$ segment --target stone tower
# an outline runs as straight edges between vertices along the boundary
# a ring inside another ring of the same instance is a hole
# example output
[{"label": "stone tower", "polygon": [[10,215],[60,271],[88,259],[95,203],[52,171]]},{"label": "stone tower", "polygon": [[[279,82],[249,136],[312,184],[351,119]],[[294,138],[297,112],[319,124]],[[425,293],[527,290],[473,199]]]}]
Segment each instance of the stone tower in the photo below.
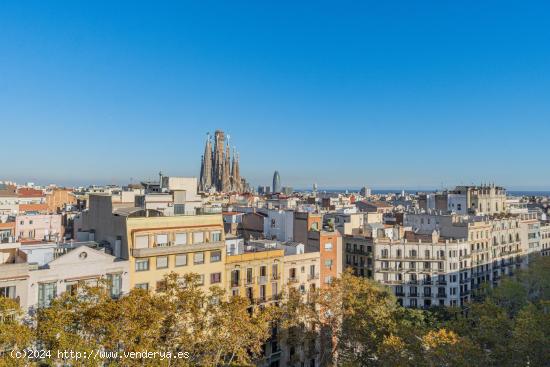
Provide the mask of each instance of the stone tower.
[{"label": "stone tower", "polygon": [[236,152],[236,147],[233,151],[233,156],[231,156],[231,151],[229,143],[229,136],[220,130],[216,130],[213,139],[213,144],[209,133],[205,145],[204,153],[201,158],[201,164],[199,186],[199,190],[205,192],[215,191],[216,192],[243,192],[248,189],[248,185],[244,179],[240,176],[239,156]]}]

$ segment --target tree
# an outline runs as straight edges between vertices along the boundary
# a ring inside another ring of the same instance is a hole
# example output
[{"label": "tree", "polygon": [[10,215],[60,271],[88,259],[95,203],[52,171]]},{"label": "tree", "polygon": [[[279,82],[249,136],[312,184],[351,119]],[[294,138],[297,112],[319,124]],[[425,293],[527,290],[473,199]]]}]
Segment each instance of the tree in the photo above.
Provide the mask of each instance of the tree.
[{"label": "tree", "polygon": [[32,329],[28,325],[23,322],[23,315],[18,303],[14,300],[0,296],[0,350],[3,354],[0,360],[0,366],[4,367],[21,366],[29,366],[29,360],[24,358],[17,358],[11,351],[20,351],[31,346],[33,341]]},{"label": "tree", "polygon": [[538,307],[533,304],[528,304],[518,313],[513,331],[513,335],[510,346],[513,351],[515,365],[544,366],[548,366],[550,359],[550,315],[547,310],[550,303],[545,302]]}]

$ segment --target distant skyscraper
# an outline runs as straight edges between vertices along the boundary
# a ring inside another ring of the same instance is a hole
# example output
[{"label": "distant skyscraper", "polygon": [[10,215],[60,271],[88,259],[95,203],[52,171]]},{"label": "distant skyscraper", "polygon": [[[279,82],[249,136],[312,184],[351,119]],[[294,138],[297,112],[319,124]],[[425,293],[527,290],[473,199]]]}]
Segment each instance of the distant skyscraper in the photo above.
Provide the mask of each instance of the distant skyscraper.
[{"label": "distant skyscraper", "polygon": [[268,186],[260,186],[262,185],[258,186],[258,194],[262,195],[266,195],[270,194],[270,187]]},{"label": "distant skyscraper", "polygon": [[201,161],[201,166],[199,186],[199,191],[236,192],[244,192],[247,188],[246,181],[240,177],[239,160],[239,156],[235,149],[231,158],[229,142],[229,136],[226,140],[225,132],[216,129],[214,136],[214,144],[212,145],[210,133],[208,134],[204,152]]},{"label": "distant skyscraper", "polygon": [[273,177],[273,186],[272,184],[273,189],[273,193],[281,193],[281,183],[280,176],[278,171],[275,171]]},{"label": "distant skyscraper", "polygon": [[364,187],[360,190],[360,194],[365,197],[367,197],[371,196],[371,189],[365,186],[366,187]]}]

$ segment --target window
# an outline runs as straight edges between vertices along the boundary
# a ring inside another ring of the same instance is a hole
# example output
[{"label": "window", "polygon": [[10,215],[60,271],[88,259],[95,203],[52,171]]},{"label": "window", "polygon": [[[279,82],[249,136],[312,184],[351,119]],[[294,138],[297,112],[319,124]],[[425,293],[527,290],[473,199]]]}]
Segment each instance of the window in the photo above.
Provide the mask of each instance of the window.
[{"label": "window", "polygon": [[57,286],[56,282],[53,282],[49,283],[40,283],[39,286],[38,303],[38,307],[48,307],[51,303],[52,300],[56,297],[57,293]]},{"label": "window", "polygon": [[0,297],[2,297],[14,299],[16,298],[15,294],[16,288],[15,286],[8,286],[6,287],[0,287]]},{"label": "window", "polygon": [[177,267],[186,266],[187,264],[187,254],[178,254],[176,255],[175,256],[175,266]]},{"label": "window", "polygon": [[156,268],[159,269],[163,269],[168,268],[168,256],[161,256],[156,258]]},{"label": "window", "polygon": [[203,243],[204,241],[204,232],[194,232],[193,235],[193,243],[195,244],[199,243]]},{"label": "window", "polygon": [[204,254],[203,252],[199,252],[194,254],[194,264],[204,264]]},{"label": "window", "polygon": [[144,248],[148,248],[149,244],[148,246],[149,239],[148,236],[136,236],[135,239],[134,248],[139,249]]},{"label": "window", "polygon": [[253,268],[247,268],[246,271],[246,283],[248,284],[252,284],[253,282]]},{"label": "window", "polygon": [[198,278],[195,284],[198,285],[204,285],[204,274],[200,274],[198,277]]},{"label": "window", "polygon": [[332,283],[332,276],[326,276],[325,279],[325,283],[328,284]]},{"label": "window", "polygon": [[211,232],[211,241],[213,242],[217,242],[221,241],[221,231],[214,231],[216,232]]},{"label": "window", "polygon": [[[238,287],[240,284],[240,270],[233,270],[231,273],[231,283],[232,287]],[[235,295],[235,293],[232,294]]]},{"label": "window", "polygon": [[325,243],[324,245],[324,249],[327,251],[332,251],[333,247],[332,243]]},{"label": "window", "polygon": [[327,268],[331,268],[333,263],[332,259],[328,259],[326,260],[325,261],[325,265]]},{"label": "window", "polygon": [[145,271],[149,270],[149,259],[139,259],[135,261],[135,270],[136,272],[141,271]]},{"label": "window", "polygon": [[212,273],[210,276],[210,284],[214,284],[221,283],[221,273],[217,272],[219,273]]},{"label": "window", "polygon": [[276,280],[277,278],[278,280],[278,268],[277,264],[272,264],[272,279]]},{"label": "window", "polygon": [[175,245],[183,245],[187,244],[187,233],[176,233],[175,236]]},{"label": "window", "polygon": [[221,261],[221,251],[211,251],[210,254],[210,262],[217,262]]},{"label": "window", "polygon": [[74,282],[75,283],[66,284],[66,292],[71,295],[74,296],[76,296],[78,292],[78,283]]},{"label": "window", "polygon": [[296,269],[294,268],[290,268],[289,271],[289,279],[292,280],[296,279]]},{"label": "window", "polygon": [[121,274],[108,274],[107,277],[109,286],[110,294],[112,298],[119,298],[122,293],[122,278]]},{"label": "window", "polygon": [[147,283],[139,283],[135,285],[135,288],[138,289],[148,290],[149,286],[149,284]]},{"label": "window", "polygon": [[166,234],[157,234],[155,238],[156,244],[156,246],[161,247],[169,246],[168,245],[168,235]]}]

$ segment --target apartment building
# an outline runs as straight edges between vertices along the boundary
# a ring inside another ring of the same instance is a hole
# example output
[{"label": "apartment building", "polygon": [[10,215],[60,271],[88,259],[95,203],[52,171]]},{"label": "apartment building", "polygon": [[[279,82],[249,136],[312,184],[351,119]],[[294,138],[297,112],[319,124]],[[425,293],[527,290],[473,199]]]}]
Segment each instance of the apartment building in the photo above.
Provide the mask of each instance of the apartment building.
[{"label": "apartment building", "polygon": [[352,268],[354,275],[362,277],[373,278],[373,269],[374,265],[373,258],[373,252],[374,244],[378,239],[361,235],[346,235],[342,238],[345,255],[345,260],[344,269]]},{"label": "apartment building", "polygon": [[86,233],[97,241],[106,243],[114,256],[130,260],[130,286],[154,290],[163,288],[165,275],[174,272],[182,276],[189,273],[199,274],[199,284],[207,289],[212,285],[225,285],[225,268],[224,264],[226,253],[222,215],[216,214],[165,216],[159,211],[134,207],[113,209],[113,205],[109,195],[90,195],[90,209],[82,213],[79,219],[75,221],[75,227],[80,234]]},{"label": "apartment building", "polygon": [[196,177],[170,177],[161,175],[158,183],[142,183],[145,187],[144,194],[135,194],[135,206],[145,209],[153,209],[162,212],[164,216],[181,215],[191,215],[196,214],[197,209],[201,207],[202,201],[197,192],[198,183]]},{"label": "apartment building", "polygon": [[4,297],[16,300],[23,308],[27,303],[29,268],[27,262],[27,256],[20,248],[20,243],[9,242],[11,243],[4,243],[0,245],[0,297]]},{"label": "apartment building", "polygon": [[11,221],[3,222],[0,221],[0,243],[11,242],[15,242],[15,227],[16,229],[15,221]]},{"label": "apartment building", "polygon": [[462,305],[469,300],[471,291],[470,248],[468,241],[443,239],[435,233],[431,240],[419,239],[413,242],[406,239],[396,241],[379,239],[374,247],[374,279],[390,287],[398,299],[399,304],[409,307],[429,307],[438,305],[453,306]]},{"label": "apartment building", "polygon": [[522,239],[523,243],[526,245],[524,249],[527,253],[529,258],[530,257],[541,252],[540,236],[540,222],[536,212],[528,212],[528,213],[518,215],[521,219],[520,224],[523,230],[522,231],[523,238]]},{"label": "apartment building", "polygon": [[541,255],[544,256],[550,256],[550,222],[544,222],[540,224],[540,241]]},{"label": "apartment building", "polygon": [[308,245],[312,246],[320,252],[320,277],[321,287],[325,286],[329,284],[342,273],[344,264],[342,245],[342,237],[338,231],[330,231],[323,230],[319,231],[308,231]]},{"label": "apartment building", "polygon": [[288,242],[281,245],[284,250],[283,268],[284,270],[283,282],[289,287],[297,288],[305,297],[309,292],[313,292],[320,287],[320,280],[321,256],[319,250],[303,243],[295,242]]},{"label": "apartment building", "polygon": [[[29,270],[27,302],[22,307],[33,313],[37,308],[48,307],[53,299],[65,292],[76,293],[82,284],[97,285],[99,281],[104,280],[109,281],[109,290],[112,297],[117,298],[129,291],[129,263],[106,253],[94,243],[76,243],[72,244],[58,244],[40,249],[40,245],[28,246],[23,251],[27,253],[28,259],[38,259],[38,262],[30,262],[26,264]],[[41,255],[32,257],[32,251],[39,251]]]},{"label": "apartment building", "polygon": [[75,195],[73,194],[73,190],[69,189],[61,188],[53,188],[46,193],[46,203],[49,213],[60,213],[68,207],[71,206],[76,205],[77,201]]},{"label": "apartment building", "polygon": [[341,235],[350,235],[356,233],[361,233],[364,229],[367,222],[366,217],[376,215],[380,217],[380,221],[377,223],[382,223],[382,214],[374,212],[362,213],[347,213],[331,212],[324,215],[325,220],[329,222],[335,230],[339,231]]},{"label": "apartment building", "polygon": [[293,241],[293,237],[294,211],[290,210],[268,209],[262,209],[258,211],[266,216],[263,222],[264,227],[263,230],[263,235],[268,239],[273,239],[281,241]]},{"label": "apartment building", "polygon": [[229,295],[238,295],[248,298],[251,304],[262,304],[279,300],[279,296],[283,289],[283,282],[282,278],[284,250],[276,241],[265,241],[254,242],[246,245],[243,252],[232,255],[228,255],[225,260],[225,264],[226,280],[224,284],[229,291]]},{"label": "apartment building", "polygon": [[64,234],[61,215],[57,214],[22,214],[15,217],[15,234],[17,237],[18,241],[58,241],[62,239]]},{"label": "apartment building", "polygon": [[323,215],[318,213],[305,212],[301,212],[295,211],[294,213],[293,236],[293,240],[296,242],[307,243],[308,232],[312,230],[318,230],[322,228],[323,219]]}]

